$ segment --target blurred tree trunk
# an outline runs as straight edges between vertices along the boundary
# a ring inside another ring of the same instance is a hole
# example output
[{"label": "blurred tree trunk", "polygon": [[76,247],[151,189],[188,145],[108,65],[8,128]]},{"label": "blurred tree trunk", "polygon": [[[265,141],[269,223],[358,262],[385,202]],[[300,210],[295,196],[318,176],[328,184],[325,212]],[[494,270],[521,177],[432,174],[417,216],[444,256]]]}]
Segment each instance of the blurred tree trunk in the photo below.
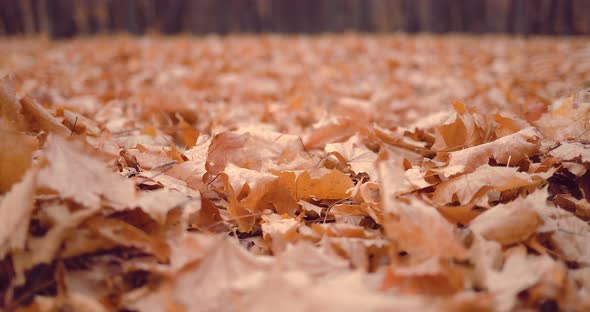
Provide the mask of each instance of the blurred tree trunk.
[{"label": "blurred tree trunk", "polygon": [[255,33],[261,32],[310,33],[353,31],[368,32],[391,32],[395,31],[444,33],[449,32],[535,34],[577,35],[590,34],[590,0],[584,0],[19,0],[0,0],[0,34],[20,34],[43,33],[56,37],[66,37],[78,34],[125,31],[137,34],[148,32],[174,33],[187,32],[198,34],[218,33],[222,34],[238,32]]}]

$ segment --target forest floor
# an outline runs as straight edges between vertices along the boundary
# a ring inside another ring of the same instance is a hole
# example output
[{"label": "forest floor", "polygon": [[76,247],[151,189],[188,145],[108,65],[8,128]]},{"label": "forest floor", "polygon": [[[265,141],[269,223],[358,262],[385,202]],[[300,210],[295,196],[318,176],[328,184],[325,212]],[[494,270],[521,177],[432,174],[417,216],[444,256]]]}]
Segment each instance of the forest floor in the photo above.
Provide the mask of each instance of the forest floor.
[{"label": "forest floor", "polygon": [[370,36],[349,34],[312,36],[144,37],[111,36],[55,41],[34,38],[0,39],[0,307],[9,311],[429,311],[590,310],[590,92],[590,40],[577,38],[513,38],[494,36]]}]

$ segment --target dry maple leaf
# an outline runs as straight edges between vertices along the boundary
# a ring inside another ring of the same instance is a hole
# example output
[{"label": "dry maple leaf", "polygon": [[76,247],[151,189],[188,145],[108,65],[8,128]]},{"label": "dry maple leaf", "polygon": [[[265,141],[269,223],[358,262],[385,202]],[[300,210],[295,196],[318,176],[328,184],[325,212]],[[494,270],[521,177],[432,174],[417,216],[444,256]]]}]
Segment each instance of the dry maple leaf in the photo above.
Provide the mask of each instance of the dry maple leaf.
[{"label": "dry maple leaf", "polygon": [[584,198],[578,199],[571,194],[558,194],[553,198],[553,202],[560,207],[564,209],[572,212],[579,218],[586,220],[590,215],[590,202]]},{"label": "dry maple leaf", "polygon": [[32,168],[24,175],[21,181],[13,185],[10,191],[4,197],[0,199],[0,219],[4,224],[0,229],[0,259],[4,257],[7,253],[24,250],[26,240],[28,235],[29,223],[30,216],[34,208],[34,200],[36,189],[36,185],[35,181],[37,173],[36,169]]},{"label": "dry maple leaf", "polygon": [[193,213],[199,211],[201,199],[200,197],[191,197],[174,190],[165,188],[163,189],[139,193],[139,197],[135,205],[150,216],[154,220],[161,224],[165,224],[167,218],[167,214],[173,209],[178,208],[183,208],[183,212],[188,213]]},{"label": "dry maple leaf", "polygon": [[537,232],[544,233],[552,233],[550,239],[561,256],[568,260],[586,264],[590,263],[590,255],[588,246],[590,246],[590,226],[586,221],[582,220],[572,213],[558,207],[553,203],[547,201],[549,196],[548,189],[545,188],[530,195],[528,199],[533,205],[536,211],[543,221],[543,225],[537,229]]},{"label": "dry maple leaf", "polygon": [[13,184],[21,179],[23,175],[31,165],[33,152],[38,148],[38,143],[37,138],[20,133],[7,119],[0,117],[0,193],[8,191]]},{"label": "dry maple leaf", "polygon": [[211,179],[225,168],[228,163],[232,163],[238,167],[255,170],[265,171],[279,164],[289,163],[297,158],[298,155],[304,150],[299,137],[273,132],[267,132],[254,129],[249,131],[237,132],[223,132],[214,136],[209,146],[206,166],[208,175]]},{"label": "dry maple leaf", "polygon": [[285,250],[276,256],[276,266],[282,270],[291,271],[301,271],[306,273],[313,277],[329,276],[346,271],[349,267],[349,262],[341,258],[328,248],[322,247],[317,247],[308,242],[303,241],[292,245],[288,245]]},{"label": "dry maple leaf", "polygon": [[27,127],[27,123],[25,117],[22,113],[22,106],[16,95],[15,84],[12,78],[8,76],[0,77],[0,119],[8,128],[18,130],[25,130]]},{"label": "dry maple leaf", "polygon": [[377,154],[367,148],[360,142],[360,138],[358,136],[354,136],[343,143],[327,143],[324,149],[327,153],[335,154],[340,160],[349,164],[353,172],[358,174],[363,172],[368,174],[373,181],[377,178],[377,171],[375,168],[375,162],[377,159]]},{"label": "dry maple leaf", "polygon": [[72,132],[66,127],[55,117],[50,113],[33,98],[29,96],[25,96],[19,101],[16,96],[14,83],[9,78],[5,77],[0,79],[0,117],[10,120],[12,126],[21,130],[42,130],[64,136],[68,135]]},{"label": "dry maple leaf", "polygon": [[465,270],[459,267],[454,266],[447,261],[444,261],[435,257],[409,267],[390,266],[387,270],[381,286],[383,290],[393,289],[404,294],[419,294],[435,296],[450,295],[458,293],[464,288],[465,282]]},{"label": "dry maple leaf", "polygon": [[155,237],[151,236],[139,229],[121,220],[110,218],[96,217],[85,222],[85,226],[99,235],[111,241],[117,245],[122,246],[133,247],[155,256],[160,261],[165,262],[169,260],[170,250],[169,246],[163,241]]},{"label": "dry maple leaf", "polygon": [[520,197],[515,200],[506,204],[500,204],[489,209],[474,219],[469,224],[469,228],[474,232],[481,235],[487,239],[496,241],[504,245],[508,245],[523,241],[536,231],[536,230],[542,223],[541,219],[534,208],[535,202]]},{"label": "dry maple leaf", "polygon": [[252,255],[245,250],[233,239],[220,237],[217,243],[213,244],[207,255],[197,267],[185,272],[174,281],[175,289],[174,297],[178,303],[185,307],[187,311],[196,310],[201,310],[222,309],[227,302],[224,300],[231,290],[232,285],[259,272],[268,270],[273,260],[270,258]]},{"label": "dry maple leaf", "polygon": [[474,172],[462,175],[451,179],[436,186],[432,199],[436,204],[442,206],[457,201],[462,205],[471,202],[477,196],[481,196],[485,192],[489,190],[494,190],[500,192],[515,189],[533,184],[534,182],[532,176],[526,173],[518,172],[518,168],[504,167],[494,167],[486,164],[477,168]]},{"label": "dry maple leaf", "polygon": [[28,249],[24,252],[13,254],[13,264],[15,272],[17,275],[17,283],[25,283],[24,272],[31,269],[37,265],[42,263],[49,264],[54,260],[65,239],[70,235],[72,230],[79,226],[83,221],[87,219],[92,215],[96,213],[96,210],[90,209],[84,209],[71,212],[67,206],[60,204],[56,204],[45,207],[44,211],[48,214],[53,225],[42,237],[29,237],[27,243]]},{"label": "dry maple leaf", "polygon": [[393,130],[385,129],[375,125],[373,128],[375,135],[384,142],[393,146],[409,150],[410,151],[419,151],[424,149],[428,144],[427,142],[418,141],[413,139],[409,137],[404,134],[404,129],[398,127]]},{"label": "dry maple leaf", "polygon": [[586,222],[582,222],[576,218],[566,218],[559,222],[559,228],[555,231],[551,237],[551,240],[554,245],[556,250],[561,254],[563,258],[581,264],[585,266],[590,264],[590,228]]},{"label": "dry maple leaf", "polygon": [[583,105],[576,107],[573,97],[567,97],[558,100],[551,106],[551,110],[540,117],[535,123],[535,124],[544,135],[549,138],[556,141],[572,140],[582,140],[587,141],[589,137],[588,126],[587,128],[588,120],[588,115],[590,107]]},{"label": "dry maple leaf", "polygon": [[554,265],[558,265],[548,256],[539,256],[527,255],[523,248],[518,248],[512,251],[508,256],[502,267],[501,271],[490,271],[486,283],[486,287],[497,296],[495,301],[495,309],[499,311],[511,311],[514,307],[517,301],[517,295],[522,291],[532,286],[540,280],[543,275],[548,273]]},{"label": "dry maple leaf", "polygon": [[264,173],[254,170],[242,168],[229,163],[226,166],[223,173],[227,181],[229,208],[228,210],[231,217],[235,217],[240,231],[246,232],[251,231],[256,215],[261,213],[265,207],[272,208],[271,203],[264,203],[263,198],[276,187],[278,178],[270,173]]},{"label": "dry maple leaf", "polygon": [[465,148],[481,144],[493,140],[495,136],[495,132],[493,128],[493,120],[477,113],[471,112],[461,102],[455,102],[454,106],[456,114],[452,116],[443,124],[435,128],[435,141],[431,149],[438,151],[445,151],[457,148]]},{"label": "dry maple leaf", "polygon": [[273,252],[277,253],[284,250],[289,242],[295,240],[297,233],[297,228],[299,227],[299,223],[296,219],[290,218],[283,218],[275,213],[271,215],[262,215],[263,222],[261,225],[264,240],[265,239],[271,240]]},{"label": "dry maple leaf", "polygon": [[[450,167],[459,165],[464,166],[471,172],[480,166],[488,163],[490,159],[494,159],[498,164],[517,165],[523,160],[533,155],[539,151],[542,135],[537,129],[530,127],[517,132],[500,138],[495,141],[452,152],[448,154],[448,166]],[[445,158],[446,154],[441,156]]]},{"label": "dry maple leaf", "polygon": [[510,113],[502,112],[497,113],[492,116],[497,125],[495,132],[496,132],[496,136],[500,138],[509,135],[513,134],[527,128],[531,126],[527,121],[514,114]]},{"label": "dry maple leaf", "polygon": [[498,271],[501,267],[503,260],[502,246],[494,240],[487,240],[477,234],[474,234],[468,254],[469,259],[474,263],[474,267],[470,277],[475,286],[482,288],[487,287],[487,280],[489,275]]},{"label": "dry maple leaf", "polygon": [[[383,183],[382,179],[384,179],[383,173],[384,174],[391,179],[388,180],[388,191],[395,196],[410,192],[420,187],[412,173],[408,173],[407,176],[402,163],[404,161],[398,158],[379,162],[377,166],[378,166],[380,176],[381,184]],[[423,181],[429,184],[422,186],[427,187],[431,185],[427,182]],[[383,189],[382,188],[381,195],[383,199]]]},{"label": "dry maple leaf", "polygon": [[[22,104],[23,112],[28,118],[32,118],[41,130],[48,132],[53,133],[57,135],[64,136],[70,135],[72,131],[66,127],[42,106],[37,101],[37,100],[29,96],[25,96],[20,102]],[[29,128],[35,129],[38,127],[31,122]]]},{"label": "dry maple leaf", "polygon": [[422,202],[413,198],[407,199],[397,199],[391,189],[395,187],[397,177],[391,174],[387,167],[382,164],[380,174],[382,189],[382,203],[385,220],[384,227],[389,238],[397,242],[399,250],[407,252],[410,256],[413,263],[419,263],[430,258],[450,258],[463,259],[466,253],[464,248],[456,238],[454,232],[454,227],[444,219],[434,207],[428,206]]},{"label": "dry maple leaf", "polygon": [[312,132],[304,140],[306,148],[319,148],[325,146],[325,144],[332,142],[337,142],[347,138],[355,134],[361,126],[358,122],[350,118],[344,117],[339,118],[333,118],[318,121],[313,127]]},{"label": "dry maple leaf", "polygon": [[556,148],[550,151],[548,155],[559,158],[562,161],[572,161],[576,160],[581,162],[586,163],[590,162],[590,149],[587,145],[577,142],[560,142],[560,145]]},{"label": "dry maple leaf", "polygon": [[109,205],[127,207],[131,206],[136,199],[134,183],[112,172],[102,160],[84,151],[79,143],[70,141],[58,136],[49,136],[44,149],[44,155],[50,163],[39,172],[38,181],[39,186],[47,187],[56,191],[64,198],[70,198],[90,208],[100,207],[102,200],[106,200]]},{"label": "dry maple leaf", "polygon": [[349,197],[349,189],[353,186],[353,182],[348,175],[334,169],[318,168],[307,170],[302,172],[282,171],[272,173],[279,177],[279,181],[285,185],[294,198],[299,199],[308,199],[312,198],[319,199],[341,199]]},{"label": "dry maple leaf", "polygon": [[183,153],[189,159],[178,165],[172,167],[167,173],[171,176],[186,182],[189,187],[199,190],[205,188],[205,183],[203,180],[203,175],[207,172],[206,165],[208,150],[212,140],[201,135],[194,146]]},{"label": "dry maple leaf", "polygon": [[101,130],[93,120],[79,113],[68,110],[64,110],[64,122],[63,120],[64,125],[71,129],[71,133],[84,134],[95,136],[99,136],[101,131]]}]

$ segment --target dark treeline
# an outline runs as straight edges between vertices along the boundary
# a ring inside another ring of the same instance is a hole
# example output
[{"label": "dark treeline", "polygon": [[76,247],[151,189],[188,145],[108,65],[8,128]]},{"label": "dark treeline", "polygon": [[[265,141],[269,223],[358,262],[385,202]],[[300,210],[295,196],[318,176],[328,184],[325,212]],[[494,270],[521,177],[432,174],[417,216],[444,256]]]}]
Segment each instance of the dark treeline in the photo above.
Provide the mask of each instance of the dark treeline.
[{"label": "dark treeline", "polygon": [[67,37],[79,34],[107,33],[124,31],[139,34],[148,32],[175,33],[185,32],[199,34],[216,33],[223,34],[241,32],[317,33],[350,31],[373,32],[392,32],[396,31],[441,33],[445,32],[496,33],[566,35],[590,34],[590,0],[192,0],[0,0],[0,35],[48,33],[51,37]]}]

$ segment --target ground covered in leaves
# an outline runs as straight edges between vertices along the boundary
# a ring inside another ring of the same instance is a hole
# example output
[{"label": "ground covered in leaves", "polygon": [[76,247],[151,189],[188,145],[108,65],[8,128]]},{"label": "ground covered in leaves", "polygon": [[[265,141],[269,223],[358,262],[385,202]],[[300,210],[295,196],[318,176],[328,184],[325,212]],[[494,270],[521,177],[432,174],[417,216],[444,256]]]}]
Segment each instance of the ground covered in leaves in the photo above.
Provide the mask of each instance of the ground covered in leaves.
[{"label": "ground covered in leaves", "polygon": [[590,130],[590,96],[585,89],[590,83],[590,40],[565,38],[514,39],[499,37],[362,36],[343,35],[311,37],[250,36],[191,38],[144,38],[106,37],[53,42],[40,39],[4,39],[0,40],[0,203],[0,304],[5,310],[44,311],[435,311],[590,310]]}]

